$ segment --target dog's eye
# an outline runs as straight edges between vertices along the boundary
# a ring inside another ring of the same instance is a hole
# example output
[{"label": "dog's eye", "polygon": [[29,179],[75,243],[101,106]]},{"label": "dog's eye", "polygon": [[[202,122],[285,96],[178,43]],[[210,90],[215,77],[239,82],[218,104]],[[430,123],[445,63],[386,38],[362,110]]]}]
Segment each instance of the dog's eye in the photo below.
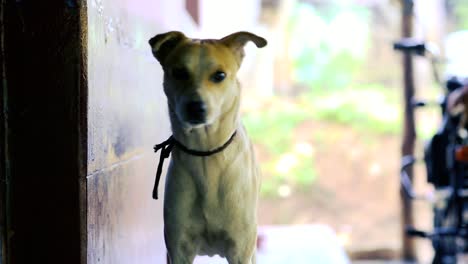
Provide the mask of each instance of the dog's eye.
[{"label": "dog's eye", "polygon": [[175,80],[184,81],[188,80],[190,76],[188,70],[186,68],[180,67],[182,68],[173,68],[171,72],[172,76]]},{"label": "dog's eye", "polygon": [[222,71],[219,71],[219,70],[215,72],[211,77],[211,81],[216,82],[214,83],[218,83],[224,80],[226,76],[226,73]]}]

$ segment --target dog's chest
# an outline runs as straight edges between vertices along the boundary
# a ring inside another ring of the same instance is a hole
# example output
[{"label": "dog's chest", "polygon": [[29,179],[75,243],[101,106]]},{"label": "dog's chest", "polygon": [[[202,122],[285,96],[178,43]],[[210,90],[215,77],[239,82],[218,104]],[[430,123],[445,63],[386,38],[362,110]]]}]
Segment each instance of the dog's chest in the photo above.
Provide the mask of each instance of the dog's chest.
[{"label": "dog's chest", "polygon": [[194,200],[194,206],[200,215],[200,218],[204,221],[206,225],[212,226],[215,230],[222,226],[228,219],[234,210],[242,204],[242,200],[246,197],[246,193],[250,192],[250,185],[244,184],[246,177],[249,177],[249,172],[240,169],[239,163],[242,159],[241,155],[234,156],[235,158],[229,159],[221,154],[210,157],[192,157],[189,159],[179,160],[181,167],[185,165],[190,178],[193,185],[185,186],[187,188],[194,188],[196,196]]},{"label": "dog's chest", "polygon": [[233,238],[224,230],[219,230],[215,231],[211,229],[210,231],[206,231],[201,235],[201,239],[200,250],[203,255],[207,255],[212,256],[216,254],[220,255],[221,257],[225,257],[225,254],[228,248],[232,246],[234,242]]},{"label": "dog's chest", "polygon": [[181,159],[177,162],[176,166],[183,166],[193,182],[197,193],[204,202],[204,200],[211,201],[206,205],[211,206],[215,206],[218,202],[222,202],[230,192],[229,191],[240,177],[240,172],[235,165],[237,159],[228,159],[222,152],[213,156],[207,157],[192,157]]}]

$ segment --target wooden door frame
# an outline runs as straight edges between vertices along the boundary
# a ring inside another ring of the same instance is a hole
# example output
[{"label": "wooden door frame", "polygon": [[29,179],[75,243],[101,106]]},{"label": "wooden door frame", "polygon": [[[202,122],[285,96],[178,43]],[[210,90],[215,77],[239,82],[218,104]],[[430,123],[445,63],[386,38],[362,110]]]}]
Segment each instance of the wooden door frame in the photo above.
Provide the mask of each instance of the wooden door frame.
[{"label": "wooden door frame", "polygon": [[0,225],[8,231],[1,234],[7,247],[2,249],[3,261],[9,264],[37,263],[86,263],[86,241],[81,238],[86,237],[86,187],[82,184],[86,177],[86,127],[86,66],[86,39],[83,35],[86,31],[85,14],[86,8],[81,1],[63,1],[55,0],[45,4],[38,1],[13,1],[1,0],[2,14],[1,19],[2,34],[1,51],[2,73],[1,108],[3,117],[0,127],[0,142],[2,146],[0,153],[1,184],[0,189]]}]

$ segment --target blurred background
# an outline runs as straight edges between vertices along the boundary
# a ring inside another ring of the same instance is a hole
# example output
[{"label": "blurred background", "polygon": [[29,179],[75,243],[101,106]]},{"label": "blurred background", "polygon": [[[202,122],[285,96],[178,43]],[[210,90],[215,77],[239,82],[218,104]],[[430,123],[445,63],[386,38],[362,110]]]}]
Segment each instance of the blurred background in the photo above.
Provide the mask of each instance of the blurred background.
[{"label": "blurred background", "polygon": [[[401,55],[392,50],[392,43],[402,37],[402,1],[380,0],[302,0],[216,1],[204,0],[201,5],[199,34],[208,37],[220,37],[229,32],[239,30],[250,30],[268,39],[269,45],[263,50],[257,51],[253,45],[248,46],[244,63],[239,74],[243,85],[243,105],[242,110],[244,123],[254,143],[263,174],[259,219],[261,225],[323,224],[332,228],[341,244],[352,258],[398,258],[402,248],[399,184],[400,151],[403,127],[403,71]],[[451,32],[468,29],[468,5],[463,0],[414,0],[413,36],[432,42],[444,52],[444,38]],[[417,94],[427,99],[436,99],[443,91],[434,80],[428,59],[416,58],[414,72]],[[435,132],[439,123],[438,109],[417,111],[417,154],[421,154],[424,142]],[[431,207],[423,202],[415,202],[414,216],[417,226],[431,229]],[[423,263],[428,262],[432,255],[430,241],[417,241],[417,256]],[[417,191],[430,192],[432,187],[425,183],[425,169],[417,165],[415,176]],[[230,12],[217,12],[227,8]]]}]

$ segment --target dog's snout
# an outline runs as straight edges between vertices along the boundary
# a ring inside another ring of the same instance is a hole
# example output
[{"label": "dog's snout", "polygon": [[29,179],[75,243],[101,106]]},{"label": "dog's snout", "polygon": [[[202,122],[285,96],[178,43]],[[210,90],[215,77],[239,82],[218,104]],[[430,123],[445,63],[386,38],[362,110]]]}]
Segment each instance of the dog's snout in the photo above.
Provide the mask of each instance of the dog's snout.
[{"label": "dog's snout", "polygon": [[206,111],[206,105],[201,101],[192,101],[187,103],[187,110],[188,112],[205,113]]},{"label": "dog's snout", "polygon": [[187,113],[188,121],[193,124],[199,124],[205,122],[207,112],[207,108],[206,104],[202,101],[191,101],[186,104],[186,111]]}]

